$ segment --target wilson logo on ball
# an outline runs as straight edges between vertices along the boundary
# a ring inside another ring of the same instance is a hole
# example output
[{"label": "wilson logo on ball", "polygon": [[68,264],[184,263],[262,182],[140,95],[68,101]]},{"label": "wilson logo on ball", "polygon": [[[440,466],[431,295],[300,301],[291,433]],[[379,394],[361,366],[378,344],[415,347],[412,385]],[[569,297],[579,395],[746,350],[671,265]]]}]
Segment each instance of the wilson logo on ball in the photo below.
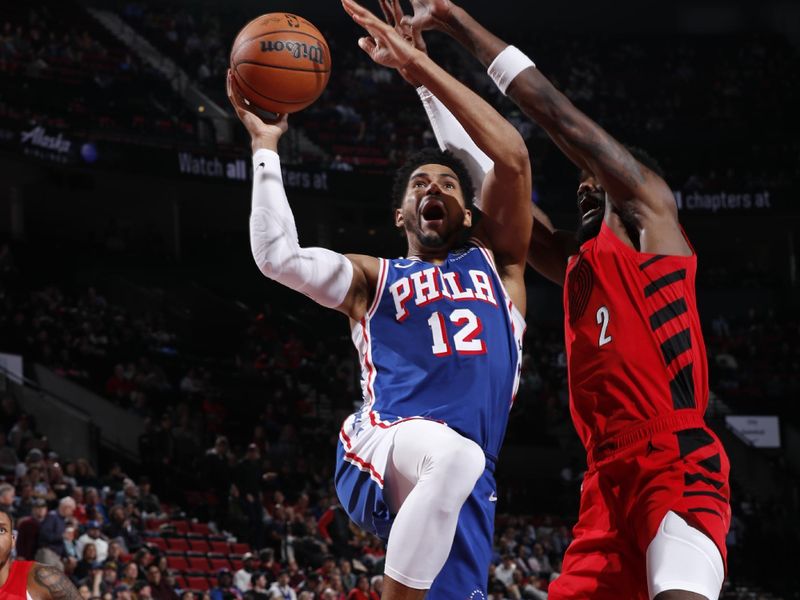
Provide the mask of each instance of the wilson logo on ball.
[{"label": "wilson logo on ball", "polygon": [[306,58],[312,62],[321,65],[325,64],[323,48],[319,45],[313,46],[302,42],[284,41],[260,41],[260,48],[261,52],[289,52],[295,59]]}]

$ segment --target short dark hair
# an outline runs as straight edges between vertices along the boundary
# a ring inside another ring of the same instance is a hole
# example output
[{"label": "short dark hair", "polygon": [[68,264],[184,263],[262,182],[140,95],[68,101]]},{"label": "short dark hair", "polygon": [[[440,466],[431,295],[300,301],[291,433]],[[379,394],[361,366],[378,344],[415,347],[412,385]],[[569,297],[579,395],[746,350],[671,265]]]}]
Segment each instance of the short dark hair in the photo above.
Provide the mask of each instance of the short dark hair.
[{"label": "short dark hair", "polygon": [[437,148],[426,148],[410,155],[395,174],[392,191],[392,209],[401,208],[410,176],[419,166],[427,164],[439,164],[449,167],[457,175],[463,194],[466,208],[471,210],[474,204],[475,186],[464,162],[449,151],[442,151]]}]

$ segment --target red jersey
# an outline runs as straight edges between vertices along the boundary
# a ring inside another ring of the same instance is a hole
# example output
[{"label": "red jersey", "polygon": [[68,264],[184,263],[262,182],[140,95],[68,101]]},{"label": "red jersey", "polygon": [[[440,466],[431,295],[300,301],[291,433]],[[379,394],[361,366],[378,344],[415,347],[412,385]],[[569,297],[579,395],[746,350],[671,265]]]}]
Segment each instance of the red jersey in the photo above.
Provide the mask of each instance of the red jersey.
[{"label": "red jersey", "polygon": [[34,563],[30,561],[13,560],[7,581],[0,587],[0,597],[4,600],[29,600],[30,598],[27,592],[27,581],[29,572]]},{"label": "red jersey", "polygon": [[571,415],[578,434],[586,449],[636,424],[679,410],[688,410],[703,414],[708,404],[708,378],[706,353],[696,304],[695,283],[697,260],[695,255],[686,257],[657,255],[641,253],[623,243],[604,222],[599,235],[581,246],[579,254],[570,258],[564,290],[565,330]]}]

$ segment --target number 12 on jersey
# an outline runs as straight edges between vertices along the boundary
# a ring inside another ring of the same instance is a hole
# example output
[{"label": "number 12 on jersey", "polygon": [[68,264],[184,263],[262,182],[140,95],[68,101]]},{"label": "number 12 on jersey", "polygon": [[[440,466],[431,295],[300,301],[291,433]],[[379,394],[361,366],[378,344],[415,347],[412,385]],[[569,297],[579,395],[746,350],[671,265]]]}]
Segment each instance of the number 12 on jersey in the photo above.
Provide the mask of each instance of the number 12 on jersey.
[{"label": "number 12 on jersey", "polygon": [[[454,334],[452,342],[456,352],[465,355],[486,354],[486,347],[484,341],[477,338],[483,328],[480,320],[470,309],[455,309],[449,316],[449,320],[461,329]],[[431,347],[434,356],[447,356],[452,354],[452,349],[448,339],[445,318],[440,312],[434,312],[428,320],[428,324],[431,329],[433,343]]]}]

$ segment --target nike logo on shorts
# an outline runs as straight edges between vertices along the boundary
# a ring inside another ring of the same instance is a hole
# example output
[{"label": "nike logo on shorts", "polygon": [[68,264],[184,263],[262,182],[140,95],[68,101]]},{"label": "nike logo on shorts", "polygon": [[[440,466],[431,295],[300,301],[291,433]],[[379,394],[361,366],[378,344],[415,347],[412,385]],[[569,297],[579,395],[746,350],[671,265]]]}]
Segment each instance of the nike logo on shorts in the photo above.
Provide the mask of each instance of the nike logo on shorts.
[{"label": "nike logo on shorts", "polygon": [[492,502],[497,502],[498,498],[495,492],[492,492],[489,497],[489,501]]}]

